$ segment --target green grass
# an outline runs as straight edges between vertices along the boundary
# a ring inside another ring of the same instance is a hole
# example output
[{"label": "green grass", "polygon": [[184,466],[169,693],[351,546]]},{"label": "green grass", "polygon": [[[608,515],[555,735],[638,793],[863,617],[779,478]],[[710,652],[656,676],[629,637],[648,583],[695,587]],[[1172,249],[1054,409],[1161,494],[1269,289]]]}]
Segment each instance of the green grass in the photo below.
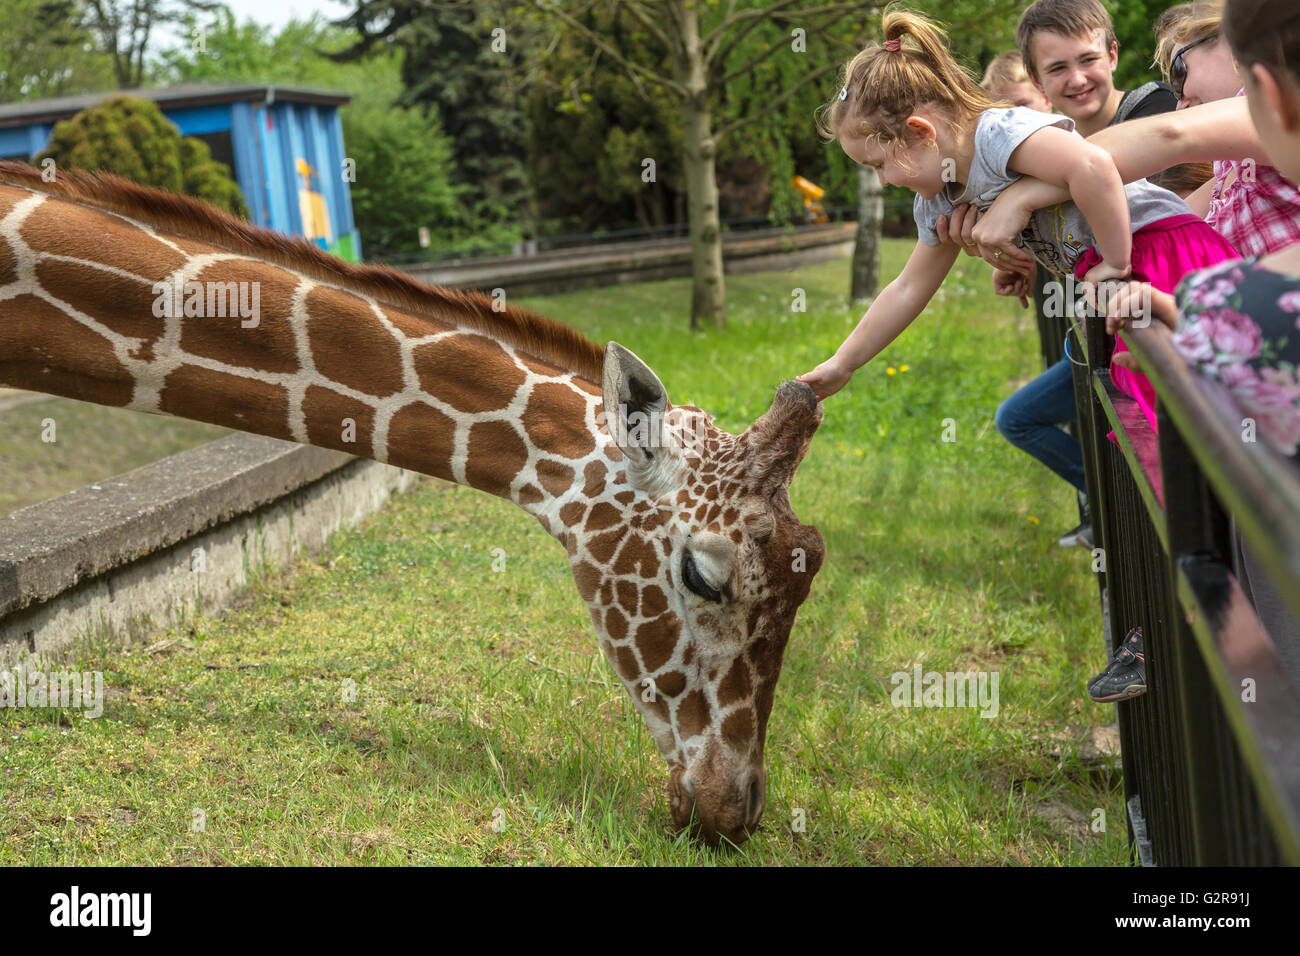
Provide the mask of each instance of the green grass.
[{"label": "green grass", "polygon": [[159,459],[229,434],[227,428],[53,397],[0,410],[0,516],[145,465]]},{"label": "green grass", "polygon": [[[172,630],[169,654],[85,652],[80,667],[103,670],[111,691],[101,719],[37,710],[0,712],[0,862],[25,864],[380,863],[1124,864],[1128,859],[1119,778],[1055,744],[1052,734],[1114,720],[1114,709],[1088,703],[1082,685],[1101,665],[1100,623],[1087,552],[1055,548],[1054,537],[1076,522],[1070,490],[1003,440],[991,424],[998,401],[1035,372],[1038,353],[1030,316],[991,294],[982,264],[963,261],[925,317],[827,404],[826,419],[791,489],[796,513],[824,533],[829,555],[792,634],[767,736],[768,808],[762,830],[740,850],[713,850],[672,834],[664,793],[665,768],[633,707],[602,658],[559,546],[512,504],[430,480],[279,578],[263,578],[234,610]],[[624,286],[530,301],[602,341],[615,337],[653,365],[675,399],[711,409],[721,427],[738,432],[768,407],[777,383],[811,368],[835,348],[857,318],[844,303],[846,262],[729,279],[729,328],[686,333],[686,281]],[[1001,712],[992,720],[971,709],[891,707],[889,676],[919,663],[931,671],[998,671]],[[900,269],[906,245],[887,244],[885,275]],[[808,313],[790,313],[793,288],[807,291]],[[957,442],[941,442],[945,418],[956,420]],[[507,556],[504,574],[491,570],[496,547]],[[1091,831],[1097,808],[1105,812],[1106,831]],[[193,831],[194,810],[204,811],[206,829]]]}]

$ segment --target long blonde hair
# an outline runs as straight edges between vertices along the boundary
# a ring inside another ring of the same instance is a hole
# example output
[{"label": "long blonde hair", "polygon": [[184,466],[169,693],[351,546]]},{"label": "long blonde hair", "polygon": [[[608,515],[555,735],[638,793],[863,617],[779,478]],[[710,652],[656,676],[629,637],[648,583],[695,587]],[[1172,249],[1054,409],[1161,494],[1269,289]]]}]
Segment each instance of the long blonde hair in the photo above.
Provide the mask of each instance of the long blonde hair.
[{"label": "long blonde hair", "polygon": [[947,47],[945,31],[922,15],[890,6],[882,17],[882,39],[894,50],[875,43],[857,54],[843,68],[841,95],[818,110],[817,129],[827,141],[845,133],[877,140],[882,146],[906,142],[906,120],[920,106],[928,106],[941,113],[956,131],[971,126],[981,113],[996,105],[976,82],[973,76],[954,60]]}]

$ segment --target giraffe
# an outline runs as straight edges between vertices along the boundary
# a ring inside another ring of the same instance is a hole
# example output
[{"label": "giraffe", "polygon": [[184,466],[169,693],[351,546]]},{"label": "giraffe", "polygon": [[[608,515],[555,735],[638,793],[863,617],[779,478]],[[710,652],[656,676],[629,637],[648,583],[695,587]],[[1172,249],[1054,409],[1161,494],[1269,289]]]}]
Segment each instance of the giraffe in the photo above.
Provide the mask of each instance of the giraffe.
[{"label": "giraffe", "polygon": [[[395,270],[344,263],[304,241],[255,227],[194,200],[138,186],[112,175],[60,171],[51,183],[25,164],[0,163],[0,384],[151,413],[172,415],[347,452],[460,483],[515,502],[561,543],[604,654],[643,718],[667,765],[671,822],[711,843],[744,841],[758,825],[765,807],[764,740],[785,644],[825,553],[818,531],[797,521],[787,488],[822,418],[822,407],[806,384],[789,380],[778,387],[771,408],[739,436],[724,432],[697,406],[671,404],[661,380],[635,353],[612,341],[603,349],[571,328],[479,294],[426,286]],[[228,309],[213,290],[257,309]]]}]

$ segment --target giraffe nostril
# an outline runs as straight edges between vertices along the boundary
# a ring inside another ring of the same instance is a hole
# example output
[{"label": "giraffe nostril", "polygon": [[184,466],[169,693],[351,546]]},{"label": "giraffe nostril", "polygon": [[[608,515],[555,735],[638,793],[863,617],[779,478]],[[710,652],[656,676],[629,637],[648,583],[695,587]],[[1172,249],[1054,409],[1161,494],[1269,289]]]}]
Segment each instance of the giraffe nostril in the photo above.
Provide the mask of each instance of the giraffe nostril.
[{"label": "giraffe nostril", "polygon": [[680,778],[681,786],[688,800],[694,801],[694,784],[687,775],[683,774]]},{"label": "giraffe nostril", "polygon": [[757,827],[765,808],[764,784],[760,773],[755,772],[751,778],[747,794],[745,816],[746,828],[751,830]]}]

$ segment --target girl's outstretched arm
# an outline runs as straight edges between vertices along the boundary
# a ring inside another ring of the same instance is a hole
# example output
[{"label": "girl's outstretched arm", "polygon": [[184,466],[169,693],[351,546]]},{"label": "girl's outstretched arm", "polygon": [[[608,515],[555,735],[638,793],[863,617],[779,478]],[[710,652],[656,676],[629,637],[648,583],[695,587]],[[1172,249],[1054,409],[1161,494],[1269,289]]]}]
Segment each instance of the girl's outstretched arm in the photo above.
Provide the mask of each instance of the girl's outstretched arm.
[{"label": "girl's outstretched arm", "polygon": [[1008,170],[1032,177],[1050,185],[1064,186],[1092,229],[1102,263],[1089,272],[1090,281],[1127,276],[1131,270],[1132,235],[1127,196],[1115,161],[1107,151],[1059,127],[1046,127],[1031,134],[1012,153],[1008,161]]},{"label": "girl's outstretched arm", "polygon": [[919,241],[900,274],[880,292],[856,326],[832,357],[798,379],[811,385],[820,400],[842,389],[857,369],[872,359],[900,334],[919,315],[942,284],[957,258],[960,248],[951,244],[931,246]]}]

